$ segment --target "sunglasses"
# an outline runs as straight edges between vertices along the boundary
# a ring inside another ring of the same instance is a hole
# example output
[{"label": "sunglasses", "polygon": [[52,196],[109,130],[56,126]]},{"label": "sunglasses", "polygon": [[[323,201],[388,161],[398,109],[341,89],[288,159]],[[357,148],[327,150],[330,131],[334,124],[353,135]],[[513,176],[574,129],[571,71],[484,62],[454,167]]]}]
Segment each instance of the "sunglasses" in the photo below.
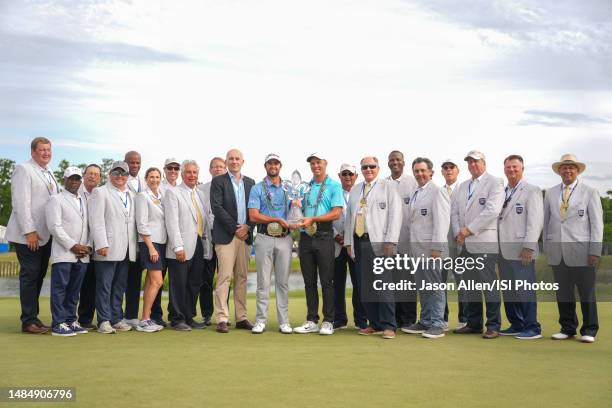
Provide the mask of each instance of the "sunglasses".
[{"label": "sunglasses", "polygon": [[180,169],[180,167],[178,166],[166,166],[166,169],[170,171],[172,170],[175,171],[179,171]]},{"label": "sunglasses", "polygon": [[364,164],[366,165],[361,165],[361,170],[365,170],[370,169],[372,170],[377,168],[379,166],[375,164]]},{"label": "sunglasses", "polygon": [[450,170],[455,169],[456,166],[454,165],[446,165],[441,168],[444,170]]},{"label": "sunglasses", "polygon": [[110,172],[110,175],[116,177],[123,177],[128,176],[129,173],[124,171],[125,170],[114,170]]},{"label": "sunglasses", "polygon": [[349,171],[343,171],[341,174],[342,177],[351,177],[355,174]]}]

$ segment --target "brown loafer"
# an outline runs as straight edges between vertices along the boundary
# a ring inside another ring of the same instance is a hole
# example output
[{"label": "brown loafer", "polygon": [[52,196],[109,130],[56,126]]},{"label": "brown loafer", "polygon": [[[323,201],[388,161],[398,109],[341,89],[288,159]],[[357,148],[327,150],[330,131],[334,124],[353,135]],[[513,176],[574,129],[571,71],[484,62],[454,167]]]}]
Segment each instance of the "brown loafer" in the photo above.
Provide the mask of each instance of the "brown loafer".
[{"label": "brown loafer", "polygon": [[248,320],[249,319],[246,319],[235,323],[237,324],[235,325],[236,329],[252,330],[253,326],[254,327]]},{"label": "brown loafer", "polygon": [[228,327],[227,322],[219,322],[216,327],[216,331],[220,333],[227,333],[229,332],[229,328]]},{"label": "brown loafer", "polygon": [[390,329],[387,329],[383,331],[382,339],[395,339],[396,335],[395,331]]},{"label": "brown loafer", "polygon": [[23,333],[36,334],[42,334],[46,333],[50,330],[49,329],[44,327],[41,327],[33,323],[25,325],[22,325],[22,331]]},{"label": "brown loafer", "polygon": [[478,330],[470,327],[468,326],[464,326],[466,327],[461,327],[463,328],[453,330],[453,333],[458,334],[481,334],[482,332],[482,330]]},{"label": "brown loafer", "polygon": [[370,326],[367,327],[359,330],[358,334],[363,335],[370,335],[379,334],[382,332],[380,331],[379,331]]},{"label": "brown loafer", "polygon": [[499,333],[498,332],[493,330],[487,329],[487,330],[482,336],[483,338],[488,339],[493,339],[499,337]]},{"label": "brown loafer", "polygon": [[34,324],[41,328],[44,328],[48,330],[51,330],[52,327],[47,325],[43,323],[39,320],[37,320]]}]

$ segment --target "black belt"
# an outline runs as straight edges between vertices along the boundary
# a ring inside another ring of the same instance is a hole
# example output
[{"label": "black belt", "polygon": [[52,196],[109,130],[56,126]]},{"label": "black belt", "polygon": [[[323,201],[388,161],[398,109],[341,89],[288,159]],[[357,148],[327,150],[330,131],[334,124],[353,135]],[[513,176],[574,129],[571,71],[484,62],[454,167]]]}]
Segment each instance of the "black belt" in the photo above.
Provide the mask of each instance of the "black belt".
[{"label": "black belt", "polygon": [[356,239],[369,240],[370,238],[369,239],[369,234],[367,233],[365,233],[360,237],[355,234],[354,233],[354,238]]},{"label": "black belt", "polygon": [[317,232],[332,232],[333,230],[333,226],[331,221],[326,221],[328,222],[317,222]]},{"label": "black belt", "polygon": [[290,231],[283,228],[283,231],[281,235],[275,236],[268,234],[267,229],[268,224],[257,224],[256,229],[257,227],[257,233],[260,234],[266,235],[275,238],[283,238],[289,235]]}]

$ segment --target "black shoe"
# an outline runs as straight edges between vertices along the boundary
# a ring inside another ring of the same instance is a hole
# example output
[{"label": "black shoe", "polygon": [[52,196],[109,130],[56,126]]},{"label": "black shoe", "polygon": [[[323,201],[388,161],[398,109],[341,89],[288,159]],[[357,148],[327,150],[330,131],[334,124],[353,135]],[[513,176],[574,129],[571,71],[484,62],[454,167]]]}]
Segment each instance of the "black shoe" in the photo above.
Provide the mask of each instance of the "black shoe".
[{"label": "black shoe", "polygon": [[191,328],[196,329],[204,329],[207,327],[205,323],[203,322],[198,322],[194,320],[195,321],[190,322],[189,325]]},{"label": "black shoe", "polygon": [[191,331],[192,329],[190,326],[183,322],[178,322],[180,323],[173,324],[172,326],[175,330],[180,331]]},{"label": "black shoe", "polygon": [[333,323],[333,326],[334,330],[342,330],[347,328],[347,322],[343,322],[337,321]]},{"label": "black shoe", "polygon": [[204,317],[203,319],[203,323],[207,326],[211,326],[211,324],[212,326],[211,317]]},{"label": "black shoe", "polygon": [[85,329],[90,330],[95,330],[97,329],[97,325],[96,325],[92,322],[83,323],[79,322],[80,326]]},{"label": "black shoe", "polygon": [[160,318],[161,319],[156,319],[154,320],[155,324],[156,324],[165,328],[168,326],[167,322]]},{"label": "black shoe", "polygon": [[464,327],[459,329],[457,329],[453,330],[453,333],[458,334],[482,334],[482,329],[477,329],[467,326]]},{"label": "black shoe", "polygon": [[237,322],[236,323],[236,329],[239,329],[252,330],[253,326],[246,318],[245,320],[244,320]]}]

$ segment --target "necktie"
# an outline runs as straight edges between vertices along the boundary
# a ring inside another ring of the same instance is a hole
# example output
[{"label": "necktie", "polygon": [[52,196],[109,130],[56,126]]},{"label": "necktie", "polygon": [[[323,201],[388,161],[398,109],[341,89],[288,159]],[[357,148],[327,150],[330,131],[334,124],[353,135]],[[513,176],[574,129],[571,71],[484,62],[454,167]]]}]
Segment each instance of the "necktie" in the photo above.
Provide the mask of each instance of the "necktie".
[{"label": "necktie", "polygon": [[203,220],[199,206],[198,206],[194,191],[192,189],[191,194],[191,196],[192,202],[196,211],[196,215],[198,228],[198,233],[199,237],[202,237],[204,232],[204,225]]},{"label": "necktie", "polygon": [[563,191],[562,202],[560,208],[560,215],[563,220],[565,220],[567,215],[567,210],[569,206],[569,200],[571,192],[569,184],[567,187],[566,185],[564,192]]},{"label": "necktie", "polygon": [[446,188],[449,199],[451,197],[452,191],[451,187],[447,185]]},{"label": "necktie", "polygon": [[367,202],[365,198],[369,192],[372,187],[370,183],[367,183],[364,188],[363,198],[360,201],[360,207],[358,211],[356,220],[355,229],[355,233],[358,237],[362,237],[366,232],[365,221],[365,213]]}]

